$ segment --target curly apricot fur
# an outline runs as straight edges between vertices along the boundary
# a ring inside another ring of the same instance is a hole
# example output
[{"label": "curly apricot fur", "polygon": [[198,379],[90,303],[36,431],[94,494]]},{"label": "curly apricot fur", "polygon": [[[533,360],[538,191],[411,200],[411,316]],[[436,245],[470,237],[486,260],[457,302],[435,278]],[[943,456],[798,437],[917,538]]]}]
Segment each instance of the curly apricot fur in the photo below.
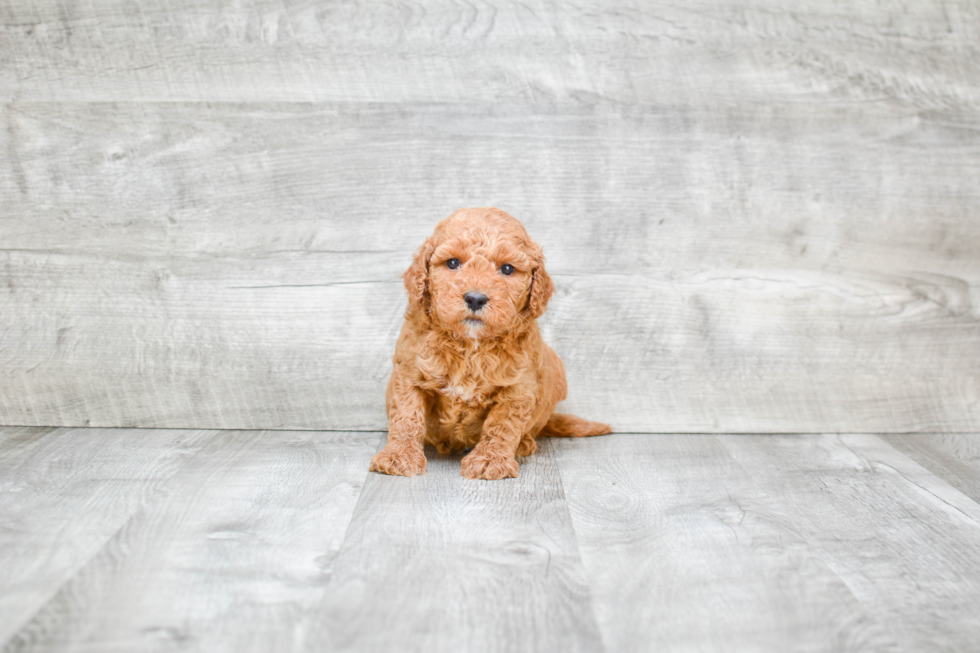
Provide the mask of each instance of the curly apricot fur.
[{"label": "curly apricot fur", "polygon": [[[555,287],[545,268],[543,252],[514,217],[496,208],[459,209],[437,225],[433,235],[420,247],[403,277],[409,302],[393,361],[394,367],[386,395],[389,431],[387,446],[373,458],[370,471],[407,476],[425,473],[424,443],[434,445],[440,453],[473,449],[462,461],[462,476],[492,480],[518,476],[517,457],[531,455],[537,448],[535,437],[600,435],[611,431],[607,425],[553,412],[557,403],[566,397],[565,368],[556,353],[542,340],[536,320],[544,313]],[[481,295],[487,300],[479,307],[472,298]]]}]

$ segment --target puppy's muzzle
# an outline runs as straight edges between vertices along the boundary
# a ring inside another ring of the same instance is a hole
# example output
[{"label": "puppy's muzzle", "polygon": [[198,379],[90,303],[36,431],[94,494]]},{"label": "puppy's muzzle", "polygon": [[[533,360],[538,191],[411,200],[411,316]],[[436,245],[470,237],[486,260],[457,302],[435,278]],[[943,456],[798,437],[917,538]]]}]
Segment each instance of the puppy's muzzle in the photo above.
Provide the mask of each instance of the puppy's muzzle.
[{"label": "puppy's muzzle", "polygon": [[480,311],[488,302],[489,298],[484,294],[476,292],[467,292],[464,296],[464,300],[471,311],[475,313]]}]

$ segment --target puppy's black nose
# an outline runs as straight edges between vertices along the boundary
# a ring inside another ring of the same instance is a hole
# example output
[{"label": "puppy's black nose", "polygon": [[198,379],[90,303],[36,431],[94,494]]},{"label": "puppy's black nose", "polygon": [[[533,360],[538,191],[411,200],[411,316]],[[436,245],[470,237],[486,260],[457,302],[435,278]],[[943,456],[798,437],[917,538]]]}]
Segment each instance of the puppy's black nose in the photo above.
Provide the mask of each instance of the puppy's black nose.
[{"label": "puppy's black nose", "polygon": [[488,303],[488,297],[482,293],[474,292],[469,292],[464,295],[464,299],[471,311],[477,312]]}]

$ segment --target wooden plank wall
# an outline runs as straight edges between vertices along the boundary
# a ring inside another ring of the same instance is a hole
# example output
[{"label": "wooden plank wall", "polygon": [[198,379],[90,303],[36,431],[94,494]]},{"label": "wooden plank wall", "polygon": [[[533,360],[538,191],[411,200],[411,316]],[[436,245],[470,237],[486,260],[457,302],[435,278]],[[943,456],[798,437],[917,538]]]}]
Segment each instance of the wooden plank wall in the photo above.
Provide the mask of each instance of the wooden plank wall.
[{"label": "wooden plank wall", "polygon": [[515,214],[544,247],[559,290],[542,325],[568,367],[571,389],[565,408],[637,432],[955,431],[980,429],[980,5],[970,1],[690,1],[675,6],[636,1],[421,3],[148,0],[88,3],[1,0],[0,28],[0,424],[223,428],[384,429],[383,392],[405,301],[398,276],[436,222],[459,206],[497,205]]}]

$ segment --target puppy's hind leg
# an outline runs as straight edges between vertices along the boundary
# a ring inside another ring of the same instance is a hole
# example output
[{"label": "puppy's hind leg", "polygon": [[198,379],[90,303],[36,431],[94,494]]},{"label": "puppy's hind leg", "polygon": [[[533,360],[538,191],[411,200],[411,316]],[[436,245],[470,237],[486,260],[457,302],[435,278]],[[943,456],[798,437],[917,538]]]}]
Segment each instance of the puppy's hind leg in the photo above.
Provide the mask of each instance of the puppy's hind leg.
[{"label": "puppy's hind leg", "polygon": [[519,457],[529,456],[537,451],[538,447],[535,437],[586,437],[611,433],[612,429],[607,424],[585,420],[568,414],[552,414],[543,428],[536,436],[529,433],[524,434],[515,453]]},{"label": "puppy's hind leg", "polygon": [[518,458],[533,455],[537,450],[538,446],[533,436],[529,431],[523,434],[517,449],[515,453]]}]

